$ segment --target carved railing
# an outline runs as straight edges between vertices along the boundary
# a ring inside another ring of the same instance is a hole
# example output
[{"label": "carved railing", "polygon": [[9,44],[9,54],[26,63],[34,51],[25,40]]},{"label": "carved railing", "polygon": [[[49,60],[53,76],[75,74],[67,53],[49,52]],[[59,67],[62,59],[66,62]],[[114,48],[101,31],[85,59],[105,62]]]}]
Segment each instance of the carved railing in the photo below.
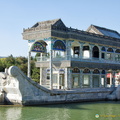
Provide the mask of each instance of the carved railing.
[{"label": "carved railing", "polygon": [[[69,60],[73,61],[71,60],[77,61],[90,62],[104,63],[116,64],[120,64],[120,61],[111,60],[105,59],[100,58],[102,59],[99,58],[96,58],[92,57],[94,58],[89,58],[85,57],[81,58],[78,56],[79,57],[75,56],[71,56],[70,58],[70,56],[64,57],[60,56],[58,57],[54,57],[53,56],[52,61],[60,61]],[[36,57],[38,63],[39,62],[46,61],[50,61],[50,57],[46,56],[41,56],[43,57]]]}]

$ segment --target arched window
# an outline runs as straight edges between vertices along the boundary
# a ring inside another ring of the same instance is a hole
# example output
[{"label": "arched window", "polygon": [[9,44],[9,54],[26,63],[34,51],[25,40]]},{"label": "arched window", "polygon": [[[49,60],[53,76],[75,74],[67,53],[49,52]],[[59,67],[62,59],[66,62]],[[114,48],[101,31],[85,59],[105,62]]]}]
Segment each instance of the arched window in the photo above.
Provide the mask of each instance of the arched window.
[{"label": "arched window", "polygon": [[116,49],[115,53],[120,53],[120,49]]},{"label": "arched window", "polygon": [[83,50],[89,50],[89,46],[83,46]]},{"label": "arched window", "polygon": [[93,72],[93,74],[100,74],[99,70],[97,69],[96,68]]},{"label": "arched window", "polygon": [[[72,88],[78,88],[79,86],[79,82],[80,78],[78,77],[80,77],[79,72],[80,74],[80,70],[78,68],[74,68],[72,71],[73,75],[72,73]],[[78,74],[73,74],[76,73]]]},{"label": "arched window", "polygon": [[80,49],[79,51],[80,47],[78,46],[76,46],[72,49],[74,49],[74,54],[78,54],[79,56],[79,53]]},{"label": "arched window", "polygon": [[83,58],[88,59],[86,58],[90,58],[90,49],[88,45],[84,45],[86,46],[83,46]]},{"label": "arched window", "polygon": [[96,46],[93,47],[93,52],[92,50],[93,57],[98,58],[99,58],[99,48]]},{"label": "arched window", "polygon": [[101,48],[102,53],[101,54],[101,58],[105,59],[105,56],[106,48],[104,47]]},{"label": "arched window", "polygon": [[114,52],[112,48],[108,48],[107,51],[108,52]]},{"label": "arched window", "polygon": [[31,52],[40,52],[45,53],[46,51],[46,45],[48,45],[44,42],[40,42],[38,41],[34,43],[31,48]]},{"label": "arched window", "polygon": [[117,61],[120,61],[120,49],[116,49],[115,54],[116,52],[115,57],[116,62]]},{"label": "arched window", "polygon": [[74,68],[72,71],[72,73],[80,73],[80,70],[78,68]]},{"label": "arched window", "polygon": [[73,41],[71,44],[71,53],[72,57],[78,58],[80,54],[80,43],[77,41]]},{"label": "arched window", "polygon": [[66,51],[66,47],[63,41],[59,40],[56,40],[53,45],[53,50],[55,50]]},{"label": "arched window", "polygon": [[85,70],[84,68],[83,75],[83,82],[82,86],[85,87],[90,87],[90,77],[89,73],[90,75],[90,70],[86,68]]},{"label": "arched window", "polygon": [[65,57],[66,46],[64,42],[60,40],[56,40],[53,45],[53,58],[61,58]]},{"label": "arched window", "polygon": [[113,51],[114,52],[112,48],[108,48],[107,51],[108,52],[106,56],[108,60],[112,60],[113,59],[112,56]]},{"label": "arched window", "polygon": [[105,70],[101,70],[103,71],[100,73],[105,74],[106,73]]},{"label": "arched window", "polygon": [[86,68],[87,69],[84,69],[83,73],[90,73],[90,70]]},{"label": "arched window", "polygon": [[106,51],[105,47],[103,47],[102,46],[101,51]]}]

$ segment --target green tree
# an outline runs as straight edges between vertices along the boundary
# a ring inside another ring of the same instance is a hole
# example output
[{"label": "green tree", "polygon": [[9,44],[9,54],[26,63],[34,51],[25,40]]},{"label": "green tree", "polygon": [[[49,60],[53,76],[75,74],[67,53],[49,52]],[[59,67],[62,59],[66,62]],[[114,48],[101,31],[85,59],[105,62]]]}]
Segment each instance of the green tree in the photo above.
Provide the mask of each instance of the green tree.
[{"label": "green tree", "polygon": [[7,57],[5,63],[5,67],[8,68],[13,65],[15,65],[15,58],[11,55]]},{"label": "green tree", "polygon": [[32,78],[34,81],[39,83],[40,77],[40,69],[35,67],[34,68],[33,70],[32,68]]},{"label": "green tree", "polygon": [[[19,56],[21,57],[14,57],[11,55],[6,58],[0,58],[0,72],[2,72],[6,69],[4,68],[9,68],[10,66],[14,66],[14,65],[21,69],[24,73],[25,74],[27,75],[28,63],[28,59],[25,57]],[[31,59],[31,75],[33,80],[37,82],[39,82],[40,75],[39,70],[39,68],[36,68],[35,65],[35,60],[33,59]]]},{"label": "green tree", "polygon": [[2,62],[2,57],[0,60],[0,72],[3,72],[4,70],[4,66]]},{"label": "green tree", "polygon": [[15,62],[16,60],[15,64],[18,65],[22,64],[26,64],[27,62],[28,61],[26,57],[25,57],[19,56],[21,57],[16,57]]},{"label": "green tree", "polygon": [[27,61],[28,61],[26,57],[23,57],[19,56],[21,57],[16,57],[15,60],[15,66],[19,67],[27,76],[27,65],[28,65]]}]

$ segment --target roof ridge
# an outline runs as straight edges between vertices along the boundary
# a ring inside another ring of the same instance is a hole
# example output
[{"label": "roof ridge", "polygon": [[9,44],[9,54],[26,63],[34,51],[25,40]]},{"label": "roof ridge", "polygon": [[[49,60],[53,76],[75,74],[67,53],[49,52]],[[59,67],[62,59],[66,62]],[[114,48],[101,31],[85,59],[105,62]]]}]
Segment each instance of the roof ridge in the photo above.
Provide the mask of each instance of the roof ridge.
[{"label": "roof ridge", "polygon": [[54,23],[57,22],[58,20],[62,20],[59,18],[57,19],[49,20],[37,22],[40,23],[44,23],[51,22],[49,23],[54,22]]},{"label": "roof ridge", "polygon": [[38,22],[32,26],[32,28],[35,27],[46,24],[52,25],[56,23],[58,21],[62,19],[59,18],[57,19],[49,20]]},{"label": "roof ridge", "polygon": [[119,34],[116,30],[111,29],[104,27],[102,27],[95,25],[92,24],[92,26],[100,28],[106,30],[118,33]]}]

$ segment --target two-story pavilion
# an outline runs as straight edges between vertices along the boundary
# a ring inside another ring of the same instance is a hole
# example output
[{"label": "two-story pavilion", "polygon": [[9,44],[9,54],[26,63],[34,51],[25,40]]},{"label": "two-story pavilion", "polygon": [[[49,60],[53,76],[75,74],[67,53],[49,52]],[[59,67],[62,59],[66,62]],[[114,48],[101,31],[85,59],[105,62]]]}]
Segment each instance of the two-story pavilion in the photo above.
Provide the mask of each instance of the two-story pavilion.
[{"label": "two-story pavilion", "polygon": [[28,40],[29,48],[29,53],[32,52],[41,52],[40,57],[37,58],[36,67],[40,67],[40,84],[48,88],[59,89],[66,89],[85,88],[108,87],[114,86],[116,82],[117,76],[119,74],[120,66],[120,34],[116,31],[92,25],[85,31],[75,29],[66,27],[64,23],[63,23],[61,19],[57,19],[53,20],[50,20],[41,22],[37,22],[35,25],[30,28],[26,29],[23,30],[23,39]]}]

